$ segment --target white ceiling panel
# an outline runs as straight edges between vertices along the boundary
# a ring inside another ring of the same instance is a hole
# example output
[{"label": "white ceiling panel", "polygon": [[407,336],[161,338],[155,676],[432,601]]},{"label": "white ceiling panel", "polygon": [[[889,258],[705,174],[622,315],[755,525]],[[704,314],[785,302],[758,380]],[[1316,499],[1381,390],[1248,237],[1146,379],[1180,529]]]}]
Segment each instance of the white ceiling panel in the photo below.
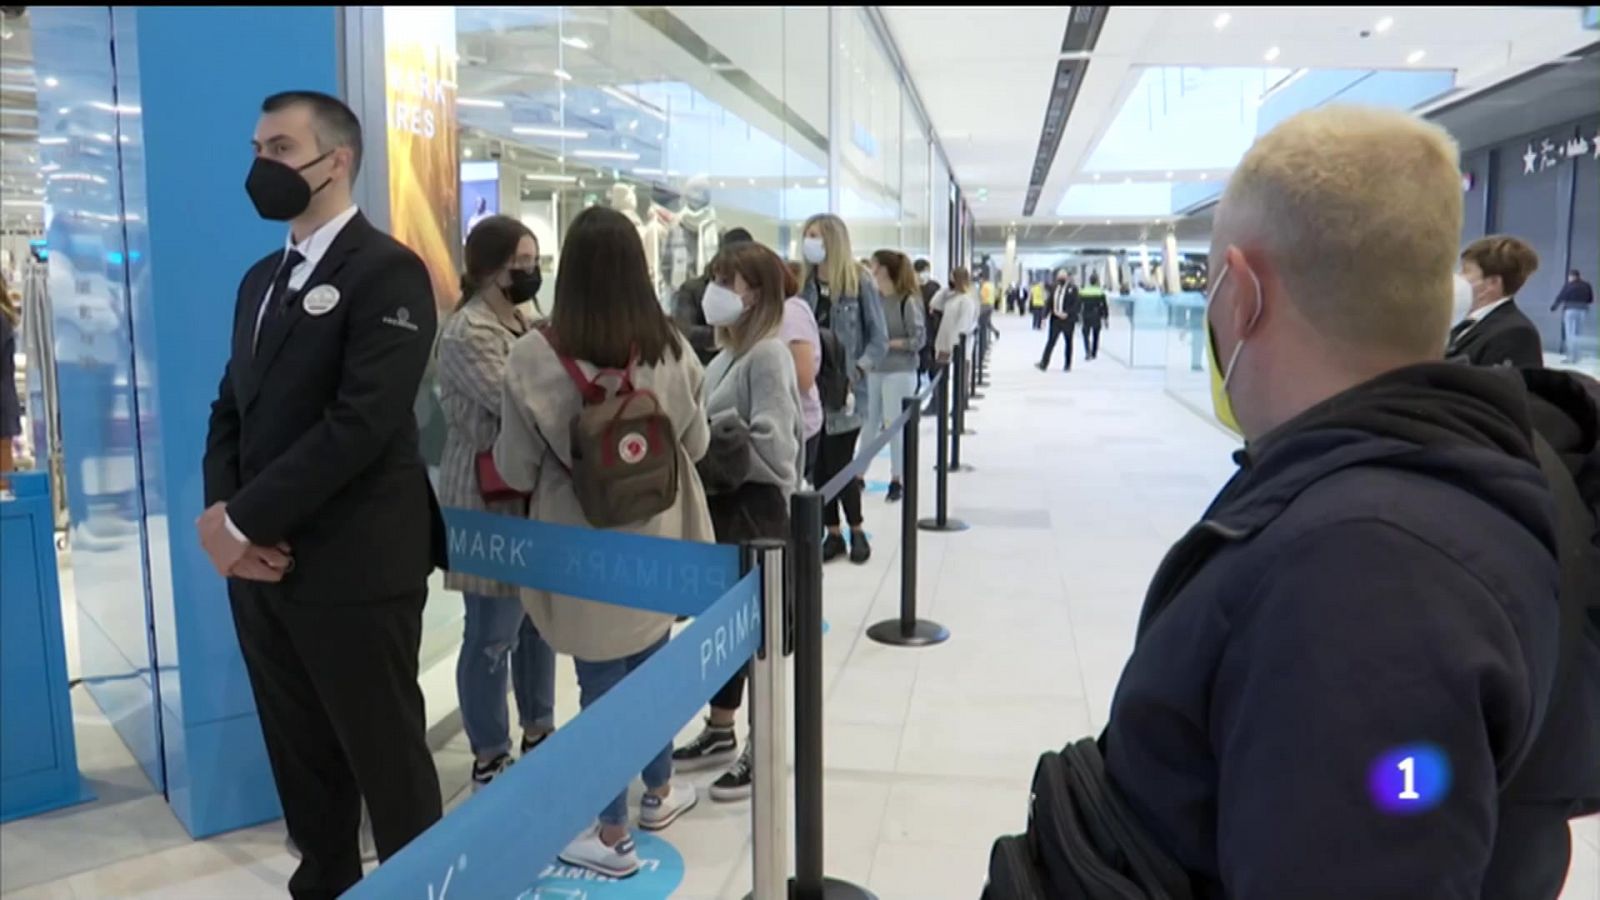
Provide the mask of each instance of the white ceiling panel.
[{"label": "white ceiling panel", "polygon": [[[1587,46],[1600,36],[1583,29],[1575,7],[1116,7],[1107,15],[1033,219],[1059,221],[1056,213],[1071,185],[1095,183],[1085,166],[1145,70],[1151,66],[1254,67],[1286,69],[1445,69],[1456,74],[1452,100],[1476,92]],[[953,174],[971,196],[986,188],[988,200],[972,204],[980,225],[1020,219],[1070,7],[885,7],[884,15],[951,163]],[[1181,154],[1163,167],[1159,158],[1144,159],[1131,185],[1180,167]],[[1226,178],[1227,167],[1177,171],[1177,179]]]}]

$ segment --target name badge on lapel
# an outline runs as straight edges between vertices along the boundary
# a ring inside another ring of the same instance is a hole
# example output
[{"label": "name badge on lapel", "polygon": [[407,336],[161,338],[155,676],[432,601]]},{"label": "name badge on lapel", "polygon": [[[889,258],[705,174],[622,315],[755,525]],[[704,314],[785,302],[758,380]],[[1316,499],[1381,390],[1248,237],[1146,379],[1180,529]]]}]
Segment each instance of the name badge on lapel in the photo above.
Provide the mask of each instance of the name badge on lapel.
[{"label": "name badge on lapel", "polygon": [[306,313],[312,316],[321,316],[330,312],[339,304],[341,297],[339,290],[332,285],[324,284],[311,289],[305,296],[302,304]]}]

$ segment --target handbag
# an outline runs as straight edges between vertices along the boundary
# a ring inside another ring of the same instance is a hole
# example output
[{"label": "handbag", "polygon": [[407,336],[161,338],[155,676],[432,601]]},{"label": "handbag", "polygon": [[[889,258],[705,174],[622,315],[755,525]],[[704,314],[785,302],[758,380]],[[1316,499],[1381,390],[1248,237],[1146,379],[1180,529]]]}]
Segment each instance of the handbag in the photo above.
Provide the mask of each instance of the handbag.
[{"label": "handbag", "polygon": [[495,466],[492,449],[478,452],[475,458],[476,475],[480,494],[486,502],[495,503],[516,500],[525,500],[530,496],[507,485]]}]

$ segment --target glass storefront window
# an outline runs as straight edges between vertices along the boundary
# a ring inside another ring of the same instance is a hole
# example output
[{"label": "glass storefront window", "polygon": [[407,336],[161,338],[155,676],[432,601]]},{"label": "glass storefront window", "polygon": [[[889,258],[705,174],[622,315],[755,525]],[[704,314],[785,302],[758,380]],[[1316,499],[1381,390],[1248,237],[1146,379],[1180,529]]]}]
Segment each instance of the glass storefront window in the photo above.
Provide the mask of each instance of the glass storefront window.
[{"label": "glass storefront window", "polygon": [[458,8],[456,12],[462,179],[462,230],[483,214],[502,211],[526,222],[538,236],[548,272],[554,270],[564,229],[581,209],[598,203],[620,210],[637,224],[662,302],[709,263],[728,228],[741,227],[788,256],[796,249],[798,221],[828,207],[828,103],[826,78],[819,77],[818,48],[826,48],[826,8],[591,7]]},{"label": "glass storefront window", "polygon": [[841,8],[836,14],[846,16],[835,64],[843,126],[849,133],[840,135],[840,214],[850,227],[857,256],[865,256],[878,249],[901,247],[900,221],[902,210],[901,177],[901,88],[899,77],[882,48],[863,10]]}]

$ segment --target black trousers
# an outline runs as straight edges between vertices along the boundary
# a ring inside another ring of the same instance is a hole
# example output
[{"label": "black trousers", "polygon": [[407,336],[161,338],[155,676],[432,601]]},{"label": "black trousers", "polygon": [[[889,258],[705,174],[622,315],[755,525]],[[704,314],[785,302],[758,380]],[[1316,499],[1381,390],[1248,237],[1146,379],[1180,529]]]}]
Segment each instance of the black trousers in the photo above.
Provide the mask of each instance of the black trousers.
[{"label": "black trousers", "polygon": [[440,784],[427,743],[423,697],[417,682],[425,589],[383,601],[341,605],[295,600],[281,588],[236,581],[229,584],[232,610],[287,828],[303,858],[288,885],[295,900],[332,900],[362,878],[358,829],[365,799],[379,857],[386,860],[441,817]]},{"label": "black trousers", "polygon": [[[779,488],[773,485],[747,483],[731,493],[708,496],[707,500],[717,542],[727,544],[738,544],[757,539],[787,540],[790,535],[788,507]],[[710,700],[711,708],[736,711],[741,707],[749,665],[740,668]]]},{"label": "black trousers", "polygon": [[815,468],[819,455],[823,432],[819,432],[806,440],[804,460],[805,470],[803,474],[806,481],[816,487],[814,478]]},{"label": "black trousers", "polygon": [[1102,322],[1098,319],[1092,319],[1082,321],[1081,330],[1086,358],[1092,359],[1097,357],[1102,327]]},{"label": "black trousers", "polygon": [[1032,310],[1033,322],[1033,330],[1041,330],[1047,313],[1045,308],[1039,307]]},{"label": "black trousers", "polygon": [[[823,434],[815,469],[815,480],[819,487],[825,485],[848,466],[854,457],[860,433],[860,428],[840,434]],[[853,528],[859,528],[864,521],[862,513],[861,485],[859,479],[852,479],[835,498],[827,503],[824,512],[824,524],[830,528],[838,527],[840,523],[840,506],[843,505],[845,521]]]},{"label": "black trousers", "polygon": [[1501,803],[1492,857],[1484,881],[1482,897],[1498,900],[1555,900],[1560,895],[1570,865],[1571,853],[1571,834],[1567,822],[1569,811],[1567,804],[1540,804],[1513,802]]},{"label": "black trousers", "polygon": [[1052,315],[1050,319],[1050,333],[1040,365],[1045,367],[1049,366],[1053,352],[1058,340],[1064,337],[1063,343],[1065,360],[1064,365],[1064,370],[1070,370],[1072,366],[1073,352],[1073,332],[1078,320],[1074,316],[1062,320]]}]

